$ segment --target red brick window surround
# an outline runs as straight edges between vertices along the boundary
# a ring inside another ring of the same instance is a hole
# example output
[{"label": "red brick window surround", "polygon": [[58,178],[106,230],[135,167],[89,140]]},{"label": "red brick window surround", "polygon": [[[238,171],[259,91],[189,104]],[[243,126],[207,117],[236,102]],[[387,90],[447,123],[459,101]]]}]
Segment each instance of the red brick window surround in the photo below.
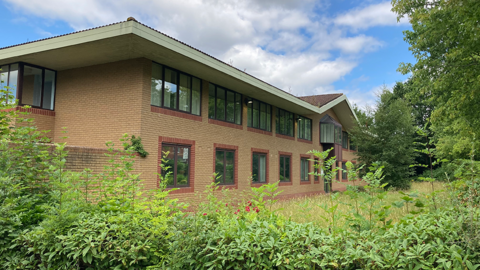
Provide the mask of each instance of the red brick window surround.
[{"label": "red brick window surround", "polygon": [[[220,189],[237,189],[238,187],[238,146],[215,143],[214,142],[213,161],[213,173],[217,172],[217,166],[219,166],[219,170],[223,165],[223,170],[227,169],[228,164],[223,163],[223,164],[221,164],[220,160],[221,156],[218,157],[218,165],[217,162],[217,152],[223,152],[224,154],[233,152],[234,157],[233,164],[233,183],[229,184],[219,184]],[[225,162],[226,161],[226,157],[224,157],[223,161]]]},{"label": "red brick window surround", "polygon": [[279,151],[279,177],[280,183],[279,181],[279,186],[292,185],[293,181],[292,180],[292,153]]},{"label": "red brick window surround", "polygon": [[[265,184],[269,183],[269,150],[264,149],[252,148],[251,147],[252,160],[251,165],[252,163],[252,169],[251,167],[252,175],[252,181],[251,186],[257,187],[262,185]],[[265,180],[264,182],[260,182],[259,178],[260,178],[257,174],[256,178],[254,174],[255,172],[255,166],[260,173],[261,173],[262,169],[262,162],[261,160],[263,156],[265,159],[265,166],[264,170]]]},{"label": "red brick window surround", "polygon": [[310,176],[311,168],[310,155],[302,154],[300,156],[300,184],[303,185],[307,184],[311,184],[311,180]]},{"label": "red brick window surround", "polygon": [[[161,166],[163,154],[162,150],[164,145],[171,145],[188,146],[190,150],[189,151],[189,182],[188,186],[184,187],[180,187],[176,190],[174,190],[169,194],[187,193],[194,192],[195,172],[195,141],[191,140],[184,139],[174,138],[159,136],[158,147],[158,164],[157,173],[161,176],[162,172]],[[157,188],[160,182],[160,177],[158,176]]]},{"label": "red brick window surround", "polygon": [[201,122],[202,121],[202,117],[184,112],[172,110],[170,109],[162,108],[151,105],[151,112],[163,114],[176,117],[192,120]]}]

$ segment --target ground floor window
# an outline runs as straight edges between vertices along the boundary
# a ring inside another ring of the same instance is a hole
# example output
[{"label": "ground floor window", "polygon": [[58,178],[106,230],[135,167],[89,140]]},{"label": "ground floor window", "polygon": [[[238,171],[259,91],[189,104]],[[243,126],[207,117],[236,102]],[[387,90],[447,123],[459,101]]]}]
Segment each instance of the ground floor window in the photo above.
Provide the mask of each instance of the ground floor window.
[{"label": "ground floor window", "polygon": [[267,155],[263,153],[253,153],[252,158],[252,182],[255,183],[265,183],[266,181],[267,161]]},{"label": "ground floor window", "polygon": [[319,171],[319,160],[320,159],[316,158],[313,160],[315,161],[314,166],[314,181],[319,181],[319,175],[318,177]]},{"label": "ground floor window", "polygon": [[167,187],[184,187],[189,186],[190,180],[189,181],[190,175],[189,173],[190,169],[190,146],[177,145],[173,144],[162,144],[162,152],[165,156],[163,158],[165,162],[165,166],[162,172],[163,179],[167,182]]},{"label": "ground floor window", "polygon": [[308,158],[301,158],[300,162],[301,170],[301,181],[309,181],[309,162]]},{"label": "ground floor window", "polygon": [[229,150],[217,149],[215,154],[215,173],[217,174],[216,181],[218,184],[223,185],[234,184],[235,160],[235,151]]},{"label": "ground floor window", "polygon": [[280,181],[283,182],[290,182],[290,178],[291,162],[291,157],[289,156],[280,156],[280,167],[279,165],[280,171]]},{"label": "ground floor window", "polygon": [[347,178],[347,171],[346,162],[343,162],[342,165],[342,179],[346,180]]}]

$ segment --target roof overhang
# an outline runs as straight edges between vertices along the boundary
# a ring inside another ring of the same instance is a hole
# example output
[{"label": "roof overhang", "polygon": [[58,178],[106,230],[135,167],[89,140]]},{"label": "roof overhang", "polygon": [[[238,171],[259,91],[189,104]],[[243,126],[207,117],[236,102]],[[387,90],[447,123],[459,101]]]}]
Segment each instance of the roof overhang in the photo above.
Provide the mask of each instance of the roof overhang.
[{"label": "roof overhang", "polygon": [[346,109],[356,118],[347,99],[343,96],[319,108],[223,62],[213,57],[135,21],[128,21],[106,26],[6,48],[0,50],[0,65],[21,61],[53,69],[58,71],[137,58],[146,58],[185,72],[259,100],[267,100],[271,104],[298,114],[322,113],[329,108],[333,108],[342,122],[347,120],[341,110]]}]

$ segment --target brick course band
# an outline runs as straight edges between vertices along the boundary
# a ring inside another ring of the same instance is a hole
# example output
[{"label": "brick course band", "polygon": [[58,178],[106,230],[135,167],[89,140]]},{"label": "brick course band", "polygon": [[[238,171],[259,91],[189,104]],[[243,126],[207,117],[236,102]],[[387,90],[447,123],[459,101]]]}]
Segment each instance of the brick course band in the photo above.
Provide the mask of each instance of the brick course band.
[{"label": "brick course band", "polygon": [[151,112],[159,113],[172,116],[178,117],[191,120],[198,121],[202,122],[202,117],[200,116],[190,114],[172,110],[167,109],[154,106],[151,106]]},{"label": "brick course band", "polygon": [[55,111],[37,108],[24,108],[20,106],[16,106],[18,107],[2,110],[0,111],[8,112],[13,111],[26,112],[38,115],[53,116],[54,118],[55,114]]},{"label": "brick course band", "polygon": [[212,119],[208,119],[208,123],[217,125],[231,128],[240,129],[238,130],[243,130],[243,126],[241,125],[236,124],[223,121]]},{"label": "brick course band", "polygon": [[272,136],[274,134],[271,132],[262,130],[254,128],[248,127],[247,126],[247,131],[258,133],[260,134]]}]

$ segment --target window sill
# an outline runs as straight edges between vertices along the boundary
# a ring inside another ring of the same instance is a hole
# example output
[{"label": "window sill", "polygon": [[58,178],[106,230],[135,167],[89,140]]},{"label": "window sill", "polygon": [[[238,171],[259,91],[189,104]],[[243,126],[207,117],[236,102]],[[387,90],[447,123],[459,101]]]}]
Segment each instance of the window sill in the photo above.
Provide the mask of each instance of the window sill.
[{"label": "window sill", "polygon": [[0,110],[6,112],[12,111],[27,112],[32,114],[50,116],[55,116],[55,111],[46,109],[36,108],[27,108],[29,109],[19,106],[17,106],[17,107],[4,110]]},{"label": "window sill", "polygon": [[308,140],[299,138],[297,138],[297,141],[300,142],[311,144],[313,144],[313,141]]},{"label": "window sill", "polygon": [[237,189],[238,187],[238,185],[236,184],[218,184],[217,186],[219,190],[230,189]]},{"label": "window sill", "polygon": [[300,181],[300,185],[307,185],[311,184],[311,181]]},{"label": "window sill", "polygon": [[282,182],[280,181],[278,185],[281,186],[290,186],[294,184],[291,182]]},{"label": "window sill", "polygon": [[279,134],[276,133],[276,137],[285,139],[292,140],[294,141],[295,139],[295,137],[285,135]]},{"label": "window sill", "polygon": [[241,130],[243,130],[243,126],[241,125],[220,120],[213,119],[209,118],[208,121],[208,123],[217,125],[226,127],[233,128]]},{"label": "window sill", "polygon": [[202,122],[202,117],[197,115],[190,114],[190,113],[173,110],[159,107],[151,105],[151,112],[163,114],[191,120],[198,121]]},{"label": "window sill", "polygon": [[314,181],[314,184],[320,184],[320,181]]},{"label": "window sill", "polygon": [[272,136],[273,134],[273,133],[268,131],[255,128],[249,127],[247,127],[247,131],[258,133],[260,134]]}]

